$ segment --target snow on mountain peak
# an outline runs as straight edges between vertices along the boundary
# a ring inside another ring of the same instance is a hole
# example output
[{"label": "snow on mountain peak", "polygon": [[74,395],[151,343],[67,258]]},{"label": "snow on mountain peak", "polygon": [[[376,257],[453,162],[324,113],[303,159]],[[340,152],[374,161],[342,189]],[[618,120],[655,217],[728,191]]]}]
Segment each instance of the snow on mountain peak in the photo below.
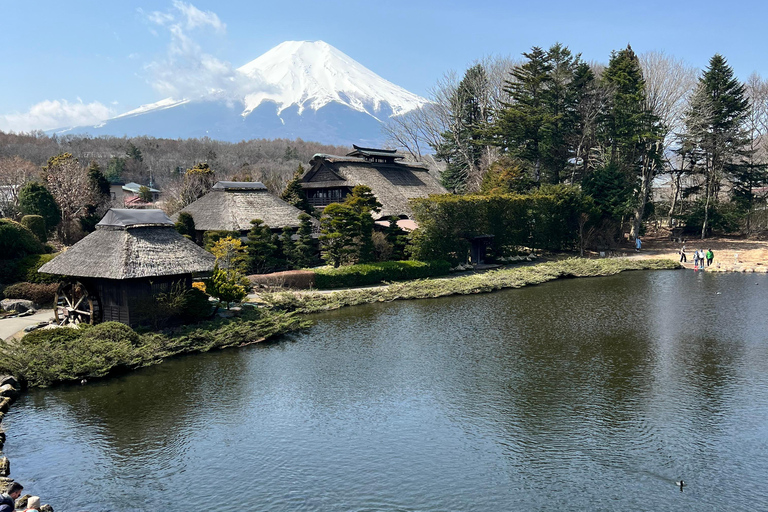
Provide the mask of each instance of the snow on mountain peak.
[{"label": "snow on mountain peak", "polygon": [[258,81],[262,85],[244,96],[245,108],[243,116],[247,115],[265,101],[274,101],[278,106],[278,114],[292,105],[297,105],[300,113],[306,108],[317,110],[332,102],[337,102],[359,111],[375,116],[382,103],[386,102],[392,109],[392,115],[402,114],[425,104],[426,100],[384,79],[334,47],[322,41],[286,41],[238,69],[239,72]]}]

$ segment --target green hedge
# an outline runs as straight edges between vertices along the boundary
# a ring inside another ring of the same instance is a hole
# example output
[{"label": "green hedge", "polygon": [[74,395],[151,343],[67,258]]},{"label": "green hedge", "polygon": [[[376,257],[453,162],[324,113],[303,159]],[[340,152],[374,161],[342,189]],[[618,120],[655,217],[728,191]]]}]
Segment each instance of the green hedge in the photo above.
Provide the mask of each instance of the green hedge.
[{"label": "green hedge", "polygon": [[353,265],[334,268],[328,268],[312,269],[315,273],[315,285],[320,289],[373,285],[388,281],[399,281],[425,278],[443,275],[449,273],[450,265],[447,261],[438,260],[436,261],[394,261]]},{"label": "green hedge", "polygon": [[505,256],[519,247],[553,250],[572,250],[578,242],[578,220],[581,214],[590,212],[594,202],[577,187],[559,186],[543,186],[533,194],[473,195],[462,196],[449,194],[410,200],[419,228],[411,236],[410,250],[413,257],[420,260],[447,259],[453,263],[460,263],[466,261],[472,238],[481,235],[494,235],[493,247],[496,254]]},{"label": "green hedge", "polygon": [[242,317],[230,320],[215,320],[162,333],[139,334],[127,326],[116,322],[108,322],[92,326],[82,326],[78,329],[68,328],[43,329],[35,331],[12,343],[0,341],[0,372],[14,375],[30,386],[45,386],[62,382],[76,382],[84,378],[96,378],[106,376],[117,370],[138,368],[162,362],[165,358],[182,353],[199,352],[257,342],[287,332],[308,327],[312,323],[288,313],[256,310],[244,313]]}]

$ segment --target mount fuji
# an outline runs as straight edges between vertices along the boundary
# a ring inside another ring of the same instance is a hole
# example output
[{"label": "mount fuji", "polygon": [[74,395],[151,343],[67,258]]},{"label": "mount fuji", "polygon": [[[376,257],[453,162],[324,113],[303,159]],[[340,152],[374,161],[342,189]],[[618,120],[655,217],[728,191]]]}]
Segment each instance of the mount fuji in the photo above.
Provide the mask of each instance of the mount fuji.
[{"label": "mount fuji", "polygon": [[425,104],[426,100],[384,79],[334,47],[322,41],[287,41],[273,48],[259,57],[237,69],[225,89],[219,89],[197,98],[167,98],[109,119],[96,126],[85,126],[53,131],[57,133],[126,136],[148,136],[168,138],[207,137],[234,142],[256,138],[298,138],[329,144],[378,144],[383,140],[382,125],[389,117],[403,114]]}]

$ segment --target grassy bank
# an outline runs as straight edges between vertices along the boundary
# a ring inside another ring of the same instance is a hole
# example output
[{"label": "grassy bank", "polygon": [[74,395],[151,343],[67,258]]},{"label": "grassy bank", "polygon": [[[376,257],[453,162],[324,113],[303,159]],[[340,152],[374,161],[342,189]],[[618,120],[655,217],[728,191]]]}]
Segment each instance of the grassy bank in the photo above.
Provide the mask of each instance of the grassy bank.
[{"label": "grassy bank", "polygon": [[0,343],[0,373],[12,374],[31,387],[42,387],[60,383],[102,377],[114,372],[130,370],[160,363],[165,359],[179,354],[208,351],[212,349],[240,346],[261,341],[280,334],[311,326],[310,321],[285,312],[257,310],[245,312],[242,317],[227,320],[219,319],[160,333],[140,334],[123,324],[110,322],[78,329],[66,328],[47,329],[35,331],[25,336],[21,340]]},{"label": "grassy bank", "polygon": [[617,258],[594,260],[574,258],[565,260],[542,263],[537,265],[499,269],[483,273],[444,279],[416,280],[373,289],[337,291],[329,294],[285,292],[266,294],[261,297],[273,309],[303,313],[311,313],[336,309],[343,307],[378,302],[387,302],[395,300],[432,298],[453,295],[484,293],[507,288],[520,288],[525,286],[539,284],[561,278],[607,276],[630,270],[656,270],[681,268],[676,261],[664,259],[635,259]]}]

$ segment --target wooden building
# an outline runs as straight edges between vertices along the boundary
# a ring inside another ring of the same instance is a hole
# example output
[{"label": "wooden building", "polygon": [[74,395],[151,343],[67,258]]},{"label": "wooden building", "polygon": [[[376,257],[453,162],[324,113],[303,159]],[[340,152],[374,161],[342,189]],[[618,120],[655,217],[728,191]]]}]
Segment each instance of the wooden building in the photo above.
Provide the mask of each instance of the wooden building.
[{"label": "wooden building", "polygon": [[413,215],[408,199],[428,197],[433,194],[444,194],[448,192],[429,171],[423,164],[403,162],[404,156],[392,150],[359,147],[355,145],[353,151],[344,156],[316,154],[310,162],[310,168],[302,177],[302,186],[309,201],[315,208],[322,208],[334,202],[342,202],[356,185],[365,185],[371,188],[373,193],[382,205],[382,209],[374,218],[384,218],[392,216],[411,219]]},{"label": "wooden building", "polygon": [[177,233],[170,218],[161,210],[110,209],[91,234],[41,267],[38,272],[67,276],[67,280],[60,289],[56,315],[58,323],[96,323],[100,321],[117,321],[133,326],[142,323],[157,294],[170,291],[173,286],[191,287],[193,275],[209,273],[214,269],[215,257]]},{"label": "wooden building", "polygon": [[[297,229],[301,223],[298,218],[302,211],[270,193],[261,182],[244,182],[218,181],[210,192],[182,209],[181,212],[189,213],[193,217],[198,241],[202,241],[204,231],[230,231],[239,232],[245,237],[251,228],[251,220],[260,219],[274,231],[280,232],[286,227]],[[174,221],[178,218],[178,213],[173,216]]]}]

